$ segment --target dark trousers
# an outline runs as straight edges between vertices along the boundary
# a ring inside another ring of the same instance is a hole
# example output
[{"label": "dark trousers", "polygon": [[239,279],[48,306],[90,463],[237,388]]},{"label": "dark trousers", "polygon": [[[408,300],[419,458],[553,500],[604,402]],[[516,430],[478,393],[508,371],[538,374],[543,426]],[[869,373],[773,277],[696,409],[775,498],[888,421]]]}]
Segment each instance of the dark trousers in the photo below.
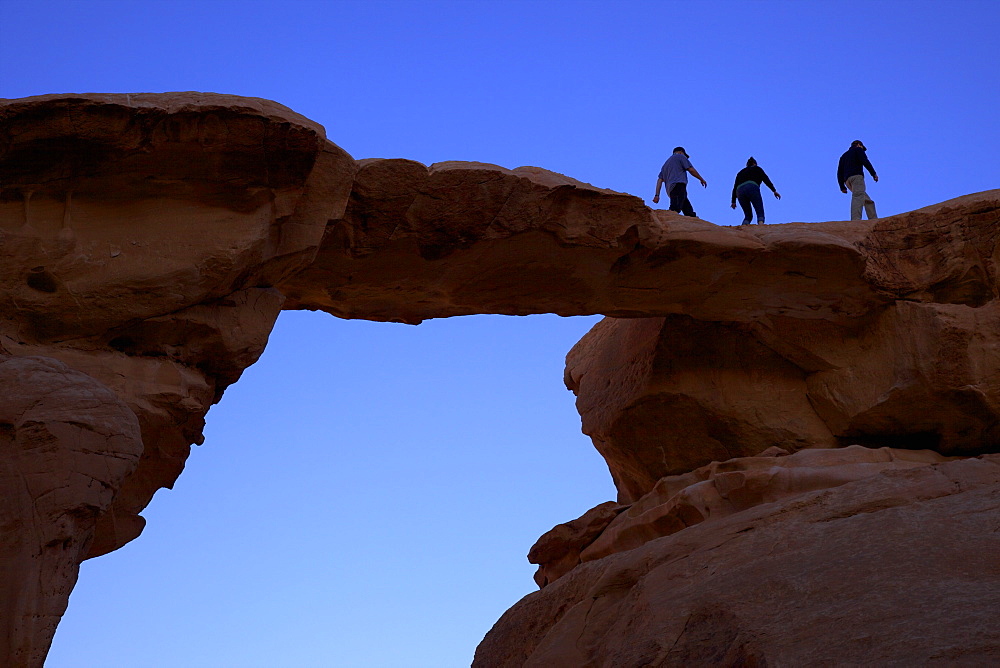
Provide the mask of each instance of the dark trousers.
[{"label": "dark trousers", "polygon": [[696,215],[688,198],[687,191],[687,183],[676,183],[668,187],[668,194],[670,201],[669,210],[689,216],[695,217]]},{"label": "dark trousers", "polygon": [[752,220],[751,205],[756,213],[758,224],[763,224],[765,220],[763,202],[759,184],[752,182],[747,182],[740,185],[737,190],[737,197],[744,213],[744,219],[741,225],[749,225]]}]

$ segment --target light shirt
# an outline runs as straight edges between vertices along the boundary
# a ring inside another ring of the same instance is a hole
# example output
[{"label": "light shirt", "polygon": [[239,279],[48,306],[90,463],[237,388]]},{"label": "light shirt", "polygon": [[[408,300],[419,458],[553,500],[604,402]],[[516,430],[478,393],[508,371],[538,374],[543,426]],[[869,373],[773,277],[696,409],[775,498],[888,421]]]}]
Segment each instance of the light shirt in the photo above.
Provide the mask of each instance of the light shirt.
[{"label": "light shirt", "polygon": [[687,170],[693,166],[688,158],[681,153],[673,153],[666,161],[660,170],[659,177],[667,186],[669,191],[669,186],[676,183],[688,183],[688,175]]}]

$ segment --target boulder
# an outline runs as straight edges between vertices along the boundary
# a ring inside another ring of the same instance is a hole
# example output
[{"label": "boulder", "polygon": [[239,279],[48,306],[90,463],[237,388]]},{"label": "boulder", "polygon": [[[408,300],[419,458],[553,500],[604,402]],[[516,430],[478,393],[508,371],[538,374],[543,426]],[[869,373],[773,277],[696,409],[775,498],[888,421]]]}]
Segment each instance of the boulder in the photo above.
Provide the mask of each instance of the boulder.
[{"label": "boulder", "polygon": [[1000,604],[1000,576],[995,557],[1000,551],[1000,535],[996,530],[1000,501],[1000,456],[985,456],[887,471],[849,483],[753,507],[712,522],[705,522],[581,565],[543,589],[525,597],[501,617],[477,648],[473,667],[573,668],[581,666],[966,665],[993,665],[1000,661],[1000,631],[993,619]]},{"label": "boulder", "polygon": [[622,319],[607,318],[596,325],[568,354],[565,375],[567,386],[576,393],[584,429],[607,462],[619,492],[618,502],[630,503],[649,491],[662,476],[680,474],[713,461],[752,456],[774,445],[792,452],[807,447],[834,447],[839,443],[809,403],[805,372],[762,343],[741,323],[702,322],[683,315],[660,318]]},{"label": "boulder", "polygon": [[850,328],[821,320],[764,319],[752,324],[697,321],[685,316],[642,319],[606,319],[598,323],[567,355],[566,384],[576,395],[583,428],[607,462],[623,503],[630,503],[650,490],[662,476],[682,473],[710,462],[753,455],[772,445],[790,451],[860,443],[873,447],[932,448],[945,455],[972,455],[1000,451],[1000,302],[994,300],[980,307],[899,301]]}]

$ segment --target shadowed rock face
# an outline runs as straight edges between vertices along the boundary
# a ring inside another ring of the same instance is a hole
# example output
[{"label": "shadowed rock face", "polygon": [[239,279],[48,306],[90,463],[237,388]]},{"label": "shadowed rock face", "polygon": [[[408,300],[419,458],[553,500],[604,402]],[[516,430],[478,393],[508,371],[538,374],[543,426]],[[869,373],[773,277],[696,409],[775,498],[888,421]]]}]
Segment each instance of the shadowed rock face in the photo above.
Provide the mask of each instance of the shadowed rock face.
[{"label": "shadowed rock face", "polygon": [[135,470],[143,448],[138,421],[130,409],[116,394],[93,378],[49,357],[13,357],[0,351],[0,387],[4,388],[0,411],[0,536],[0,589],[3,606],[4,633],[0,634],[0,653],[5,665],[41,665],[75,581],[78,565],[88,555],[98,517],[109,508],[124,479]]},{"label": "shadowed rock face", "polygon": [[572,315],[600,313],[627,316],[687,313],[704,319],[751,320],[768,312],[837,320],[859,316],[887,301],[879,286],[865,279],[866,253],[856,244],[868,229],[864,223],[778,226],[749,233],[646,208],[637,197],[597,188],[539,168],[525,167],[509,170],[488,164],[452,162],[426,166],[407,160],[362,160],[344,219],[330,222],[314,264],[282,283],[290,308],[320,309],[344,317],[418,323],[421,319],[478,313],[521,315],[544,312]]},{"label": "shadowed rock face", "polygon": [[[201,433],[206,411],[261,353],[280,309],[320,309],[339,317],[417,323],[424,319],[476,313],[607,315],[567,357],[567,385],[576,392],[585,430],[610,465],[620,496],[551,531],[531,551],[543,589],[510,610],[481,644],[477,665],[689,665],[693,663],[800,663],[818,650],[806,629],[832,624],[827,611],[849,596],[858,629],[884,623],[864,644],[873,657],[900,662],[930,647],[946,658],[994,659],[995,638],[934,630],[910,598],[935,591],[887,589],[889,563],[914,564],[921,550],[939,574],[964,563],[956,587],[978,586],[947,619],[979,622],[997,588],[981,557],[995,547],[985,527],[997,518],[995,460],[948,460],[998,451],[998,286],[1000,191],[985,192],[882,220],[729,228],[644,207],[641,200],[533,167],[354,159],[324,137],[324,128],[271,101],[210,94],[67,95],[0,101],[0,389],[0,481],[5,609],[0,664],[40,666],[83,559],[113,550],[140,535],[141,511],[159,488],[172,486]],[[962,531],[978,532],[973,553],[942,529],[953,512]],[[869,574],[839,586],[853,551],[863,555]],[[906,619],[919,636],[905,652],[897,648]],[[767,616],[781,605],[795,611],[795,620]],[[844,623],[845,658],[858,634]],[[912,528],[897,546],[895,521]],[[862,605],[864,586],[883,592]]]},{"label": "shadowed rock face", "polygon": [[144,523],[138,514],[159,487],[170,487],[180,473],[192,443],[201,443],[205,412],[261,353],[284,298],[272,285],[287,274],[309,263],[318,249],[328,217],[342,215],[355,166],[351,157],[325,139],[322,127],[273,102],[222,95],[181,93],[173,94],[47,96],[8,101],[0,107],[0,341],[12,355],[43,355],[59,360],[114,389],[140,422],[144,446],[140,462],[98,524],[92,555],[115,549],[139,534]]}]

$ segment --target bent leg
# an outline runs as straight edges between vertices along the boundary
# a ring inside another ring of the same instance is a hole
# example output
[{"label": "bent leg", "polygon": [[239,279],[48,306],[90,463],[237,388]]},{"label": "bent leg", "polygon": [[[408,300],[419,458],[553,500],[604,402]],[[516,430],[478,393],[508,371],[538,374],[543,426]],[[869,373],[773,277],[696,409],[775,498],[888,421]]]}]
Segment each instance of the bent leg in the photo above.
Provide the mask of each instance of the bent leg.
[{"label": "bent leg", "polygon": [[874,219],[878,217],[877,215],[874,201],[865,193],[864,207],[867,218],[870,220]]},{"label": "bent leg", "polygon": [[682,207],[682,211],[684,215],[692,217],[696,217],[696,213],[694,212],[693,207],[688,197],[685,197]]},{"label": "bent leg", "polygon": [[851,201],[851,220],[862,220],[862,209],[867,198],[864,175],[856,175],[848,178],[845,183],[852,194]]}]

